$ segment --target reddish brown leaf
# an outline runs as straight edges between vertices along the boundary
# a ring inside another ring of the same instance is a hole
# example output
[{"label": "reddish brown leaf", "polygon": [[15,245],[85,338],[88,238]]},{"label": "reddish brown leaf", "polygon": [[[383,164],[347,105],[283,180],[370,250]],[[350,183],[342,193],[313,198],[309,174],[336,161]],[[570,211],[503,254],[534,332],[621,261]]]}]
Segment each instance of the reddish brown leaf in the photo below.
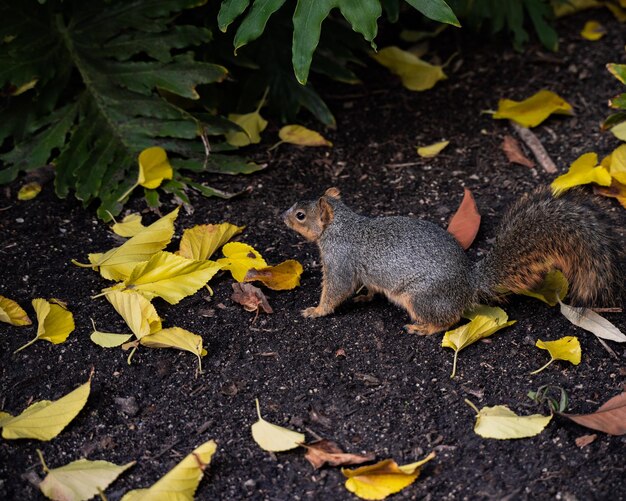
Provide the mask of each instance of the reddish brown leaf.
[{"label": "reddish brown leaf", "polygon": [[507,157],[508,161],[512,163],[516,163],[522,165],[532,168],[535,166],[534,162],[524,155],[521,149],[518,141],[510,135],[506,135],[503,140],[501,147]]},{"label": "reddish brown leaf", "polygon": [[364,455],[345,453],[341,450],[335,442],[323,439],[307,444],[302,444],[307,450],[305,457],[316,470],[326,463],[332,466],[349,465],[353,465],[371,461],[376,458],[374,454],[368,454]]},{"label": "reddish brown leaf", "polygon": [[599,408],[596,412],[589,414],[560,414],[563,416],[585,427],[597,430],[613,435],[621,435],[626,434],[626,391],[609,400]]},{"label": "reddish brown leaf", "polygon": [[274,313],[268,302],[266,297],[260,289],[248,283],[233,283],[232,285],[233,289],[232,300],[242,305],[246,311],[254,312],[261,310],[267,313]]},{"label": "reddish brown leaf", "polygon": [[623,184],[614,179],[612,179],[611,185],[607,187],[598,186],[594,186],[593,189],[595,194],[607,197],[616,198],[621,205],[626,209],[626,185]]},{"label": "reddish brown leaf", "polygon": [[597,434],[591,434],[587,435],[584,435],[577,438],[575,440],[576,445],[580,448],[583,448],[592,443],[597,438]]},{"label": "reddish brown leaf", "polygon": [[464,196],[458,210],[452,217],[448,226],[447,231],[453,235],[464,249],[468,249],[474,240],[478,231],[480,225],[481,217],[477,209],[476,204],[470,190],[465,188]]}]

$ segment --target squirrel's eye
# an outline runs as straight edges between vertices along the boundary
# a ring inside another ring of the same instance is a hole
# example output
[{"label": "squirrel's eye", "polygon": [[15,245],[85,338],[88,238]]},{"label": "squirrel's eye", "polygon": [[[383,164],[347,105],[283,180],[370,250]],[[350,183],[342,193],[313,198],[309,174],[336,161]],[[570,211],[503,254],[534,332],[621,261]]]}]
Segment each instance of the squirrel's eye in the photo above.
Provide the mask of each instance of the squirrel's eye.
[{"label": "squirrel's eye", "polygon": [[297,211],[295,217],[296,215],[296,219],[298,219],[300,221],[304,221],[305,217],[305,213],[302,211]]}]

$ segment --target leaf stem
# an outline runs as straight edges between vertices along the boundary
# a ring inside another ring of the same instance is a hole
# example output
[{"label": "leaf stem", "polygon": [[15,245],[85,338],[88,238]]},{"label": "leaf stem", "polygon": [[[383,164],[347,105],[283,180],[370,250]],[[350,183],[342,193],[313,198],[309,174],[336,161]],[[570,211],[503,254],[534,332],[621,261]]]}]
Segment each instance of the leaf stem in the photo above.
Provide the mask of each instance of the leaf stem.
[{"label": "leaf stem", "polygon": [[480,412],[476,406],[469,400],[468,399],[464,399],[464,402],[470,406],[476,413],[477,414],[481,413]]},{"label": "leaf stem", "polygon": [[131,360],[134,354],[138,347],[137,345],[135,346],[134,346],[129,355],[127,359],[127,364],[130,365],[131,365]]},{"label": "leaf stem", "polygon": [[450,377],[453,378],[454,378],[456,374],[457,362],[458,354],[459,350],[455,350],[455,352],[453,362],[453,367],[452,372]]},{"label": "leaf stem", "polygon": [[42,453],[40,449],[36,449],[36,451],[38,455],[42,465],[42,467],[45,473],[49,473],[50,470],[49,469],[46,464]]},{"label": "leaf stem", "polygon": [[260,410],[260,406],[258,398],[255,399],[257,411],[257,413],[260,421],[262,418]]},{"label": "leaf stem", "polygon": [[555,359],[553,357],[550,361],[543,366],[536,370],[530,373],[532,375],[536,374],[542,371],[550,365]]},{"label": "leaf stem", "polygon": [[138,186],[139,186],[139,183],[137,182],[128,189],[122,196],[118,198],[117,202],[120,202],[125,198]]},{"label": "leaf stem", "polygon": [[38,337],[36,337],[24,345],[13,352],[14,355],[31,345],[40,338]]},{"label": "leaf stem", "polygon": [[265,90],[261,100],[258,106],[255,111],[255,113],[259,113],[261,109],[265,104],[266,99],[269,91],[269,85]]}]

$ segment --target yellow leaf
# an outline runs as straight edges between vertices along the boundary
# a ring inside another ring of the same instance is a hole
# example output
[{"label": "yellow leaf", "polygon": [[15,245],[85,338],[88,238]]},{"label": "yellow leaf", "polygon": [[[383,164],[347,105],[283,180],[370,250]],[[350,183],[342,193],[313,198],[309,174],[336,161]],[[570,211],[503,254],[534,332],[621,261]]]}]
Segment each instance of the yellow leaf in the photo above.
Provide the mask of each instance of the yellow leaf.
[{"label": "yellow leaf", "polygon": [[426,146],[418,147],[417,152],[420,157],[431,158],[437,156],[449,143],[449,141],[442,141]]},{"label": "yellow leaf", "polygon": [[129,491],[123,496],[121,501],[192,501],[196,490],[206,468],[216,450],[216,443],[211,439],[195,449],[159,480],[149,488]]},{"label": "yellow leaf", "polygon": [[31,301],[37,316],[38,326],[36,337],[26,344],[15,351],[15,354],[35,342],[36,340],[41,339],[57,344],[64,342],[75,327],[73,316],[64,306],[57,301],[53,300],[48,301],[44,299],[38,298]]},{"label": "yellow leaf", "polygon": [[74,261],[74,264],[98,269],[104,278],[112,280],[127,280],[137,263],[148,261],[152,255],[166,247],[171,240],[174,232],[174,223],[179,211],[178,207],[168,214],[142,230],[123,244],[102,254],[89,254],[90,265],[83,265]]},{"label": "yellow leaf", "polygon": [[402,82],[403,86],[410,90],[417,91],[422,91],[430,89],[439,81],[447,78],[441,66],[433,65],[430,64],[411,53],[394,46],[390,46],[382,49],[372,56],[377,62],[386,67],[394,74],[398,75]]},{"label": "yellow leaf", "polygon": [[247,273],[251,269],[261,269],[267,267],[267,264],[260,254],[252,246],[238,242],[232,242],[225,245],[222,250],[225,257],[217,260],[217,264],[223,269],[230,270],[233,277],[239,282],[243,282]]},{"label": "yellow leaf", "polygon": [[611,185],[611,177],[606,168],[602,166],[598,166],[598,158],[596,153],[591,152],[582,155],[572,163],[567,173],[556,178],[551,185],[552,191],[556,197],[571,188],[577,186],[591,183],[595,183],[605,187]]},{"label": "yellow leaf", "polygon": [[242,232],[245,226],[240,227],[229,223],[222,223],[220,224],[213,224],[199,225],[184,230],[180,243],[178,254],[183,257],[190,259],[202,261],[208,259],[220,247],[226,243],[234,236]]},{"label": "yellow leaf", "polygon": [[602,38],[606,34],[606,30],[603,25],[598,22],[599,21],[591,20],[586,22],[583,29],[580,34],[584,38],[591,41],[596,41]]},{"label": "yellow leaf", "polygon": [[31,182],[22,186],[18,192],[17,196],[18,200],[25,201],[33,199],[38,196],[42,189],[41,185],[37,182]]},{"label": "yellow leaf", "polygon": [[572,106],[559,96],[553,92],[546,90],[541,90],[529,98],[520,102],[507,99],[500,99],[498,105],[498,109],[493,116],[494,119],[510,119],[519,124],[525,127],[534,127],[541,123],[553,113],[558,114],[573,115],[573,111]]},{"label": "yellow leaf", "polygon": [[557,270],[551,270],[545,277],[542,283],[537,287],[531,291],[522,291],[521,294],[538,299],[552,306],[554,306],[567,295],[568,289],[568,284],[567,280],[561,271]]},{"label": "yellow leaf", "polygon": [[617,148],[613,151],[610,157],[610,163],[609,172],[612,178],[616,179],[620,184],[626,184],[626,144],[622,144]]},{"label": "yellow leaf", "polygon": [[173,175],[173,169],[168,160],[166,151],[161,147],[150,147],[141,152],[138,159],[139,165],[139,174],[137,183],[145,188],[152,189],[159,187],[164,180],[172,179]]},{"label": "yellow leaf", "polygon": [[88,381],[63,397],[55,401],[39,401],[32,404],[18,416],[7,418],[0,422],[3,429],[2,436],[6,439],[31,438],[47,441],[55,437],[71,422],[85,405],[90,392],[91,376]]},{"label": "yellow leaf", "polygon": [[103,460],[92,461],[85,459],[80,459],[57,468],[50,469],[45,465],[41,451],[37,450],[47,475],[39,485],[40,490],[48,499],[67,501],[81,501],[90,499],[100,492],[104,492],[109,485],[116,480],[120,474],[135,464],[135,461],[119,466]]},{"label": "yellow leaf", "polygon": [[185,297],[193,294],[206,284],[222,267],[218,264],[210,260],[200,261],[195,261],[164,251],[160,251],[152,256],[149,261],[137,265],[123,285],[124,290],[131,290],[137,292],[147,298],[161,297],[171,304],[176,304]]},{"label": "yellow leaf", "polygon": [[480,411],[469,401],[465,400],[477,413],[474,429],[475,433],[485,438],[504,439],[511,439],[531,437],[539,434],[545,428],[552,418],[552,415],[544,416],[537,414],[526,416],[519,416],[505,406],[500,405],[491,407],[483,407]]},{"label": "yellow leaf", "polygon": [[300,125],[285,125],[279,131],[279,136],[281,140],[285,142],[302,146],[327,146],[332,147],[332,142],[329,141],[317,132]]},{"label": "yellow leaf", "polygon": [[260,281],[272,290],[285,290],[292,289],[300,285],[300,279],[303,269],[301,264],[295,260],[288,260],[278,265],[257,269],[253,268],[247,271],[243,281],[247,282],[256,281]]},{"label": "yellow leaf", "polygon": [[0,322],[5,322],[17,326],[31,325],[32,322],[25,311],[14,301],[1,295],[0,296]]},{"label": "yellow leaf", "polygon": [[106,348],[110,348],[117,347],[123,344],[129,340],[134,334],[124,334],[104,332],[98,331],[95,326],[93,319],[92,318],[93,331],[90,338],[94,343],[102,347]]},{"label": "yellow leaf", "polygon": [[[604,3],[603,5],[611,11],[614,16],[620,23],[624,23],[626,20],[626,11],[618,6],[614,4],[610,3]],[[622,4],[619,4],[623,6],[621,7],[626,7]]]},{"label": "yellow leaf", "polygon": [[138,339],[161,330],[162,326],[161,320],[154,307],[147,298],[140,293],[135,291],[130,291],[110,290],[105,296],[115,309],[125,321],[133,333]]},{"label": "yellow leaf", "polygon": [[123,218],[122,222],[118,223],[116,222],[111,228],[112,231],[118,235],[124,237],[133,237],[141,231],[147,228],[141,223],[142,217],[139,213],[132,213]]},{"label": "yellow leaf", "polygon": [[563,360],[568,361],[575,365],[579,364],[581,360],[581,348],[578,338],[574,336],[566,336],[554,341],[543,341],[539,340],[535,343],[538,348],[547,350],[551,357],[550,361],[540,368],[530,373],[532,374],[536,374],[540,372],[550,365],[554,360]]},{"label": "yellow leaf", "polygon": [[586,9],[599,7],[602,5],[596,0],[569,0],[565,1],[559,0],[550,0],[556,17],[561,17],[575,13]]},{"label": "yellow leaf", "polygon": [[431,452],[427,457],[420,461],[408,465],[398,466],[394,460],[388,459],[372,465],[351,469],[342,468],[343,475],[348,479],[345,484],[346,488],[351,492],[363,499],[372,500],[381,500],[390,495],[398,492],[410,485],[419,477],[423,465],[435,457],[435,453]]},{"label": "yellow leaf", "polygon": [[253,424],[251,428],[252,435],[255,441],[262,449],[272,452],[276,452],[290,450],[299,447],[305,440],[305,435],[273,424],[266,421],[261,417],[259,402],[257,398],[256,403],[258,417],[258,421]]},{"label": "yellow leaf", "polygon": [[207,354],[203,347],[203,340],[201,336],[197,335],[178,327],[163,329],[153,334],[141,338],[140,343],[145,346],[156,348],[172,348],[191,352],[197,356],[199,367],[199,372],[202,373],[201,361],[201,357]]},{"label": "yellow leaf", "polygon": [[442,347],[452,348],[455,352],[453,366],[451,377],[455,377],[458,353],[467,346],[483,338],[490,336],[499,330],[515,323],[517,321],[508,321],[508,316],[501,308],[497,307],[480,306],[468,315],[470,322],[445,333],[442,342]]},{"label": "yellow leaf", "polygon": [[244,129],[245,132],[236,131],[234,132],[230,131],[225,134],[226,141],[233,146],[237,146],[240,147],[259,143],[261,139],[260,134],[266,127],[268,122],[262,118],[258,109],[254,112],[246,114],[229,114],[228,119],[237,124]]},{"label": "yellow leaf", "polygon": [[[34,88],[38,82],[38,78],[36,78],[23,84],[16,88],[14,88],[10,89],[10,95],[13,96],[18,96]],[[6,42],[6,37],[4,41]]]},{"label": "yellow leaf", "polygon": [[621,141],[626,141],[626,121],[625,121],[621,123],[617,125],[616,125],[610,129],[611,133],[618,139],[623,140]]}]

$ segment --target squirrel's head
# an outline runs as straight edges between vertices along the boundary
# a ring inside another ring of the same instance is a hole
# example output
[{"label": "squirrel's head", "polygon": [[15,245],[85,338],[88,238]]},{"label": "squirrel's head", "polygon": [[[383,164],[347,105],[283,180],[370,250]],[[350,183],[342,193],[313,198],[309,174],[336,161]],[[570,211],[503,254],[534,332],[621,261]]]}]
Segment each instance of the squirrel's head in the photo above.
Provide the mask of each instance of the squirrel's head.
[{"label": "squirrel's head", "polygon": [[321,236],[325,229],[334,220],[334,210],[329,199],[339,200],[341,194],[337,188],[332,187],[327,189],[324,195],[316,201],[298,202],[295,204],[283,214],[283,219],[286,225],[303,236],[310,241],[317,241]]}]

